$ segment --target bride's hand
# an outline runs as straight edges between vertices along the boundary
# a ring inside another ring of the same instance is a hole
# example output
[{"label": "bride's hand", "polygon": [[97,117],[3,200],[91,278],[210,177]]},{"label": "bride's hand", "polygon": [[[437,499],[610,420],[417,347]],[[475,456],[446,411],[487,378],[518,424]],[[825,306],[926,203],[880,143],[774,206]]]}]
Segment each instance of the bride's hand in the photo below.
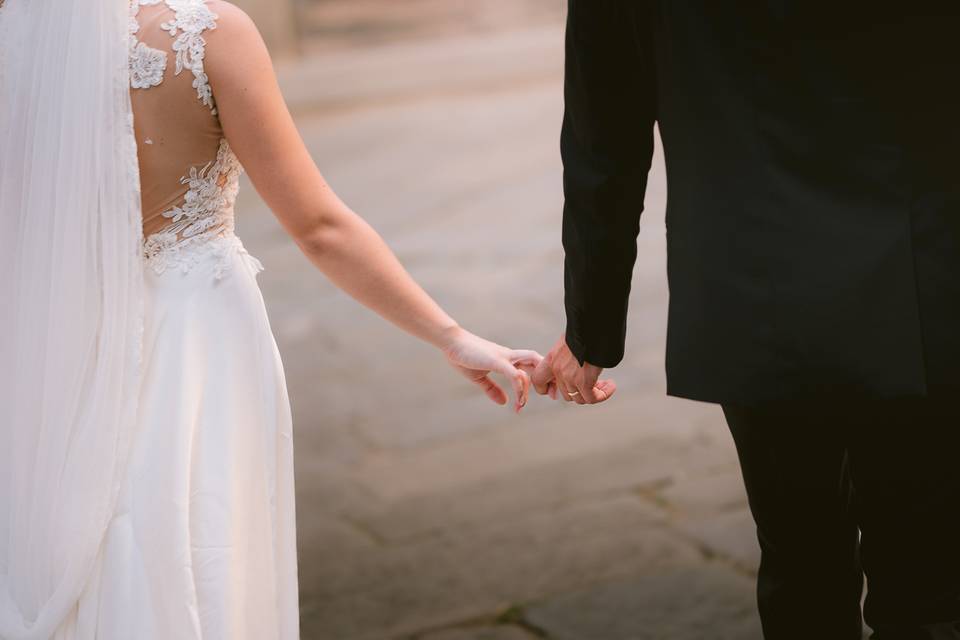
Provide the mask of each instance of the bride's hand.
[{"label": "bride's hand", "polygon": [[510,349],[486,340],[457,327],[442,349],[450,364],[463,375],[483,389],[488,397],[499,405],[507,404],[509,398],[503,389],[489,377],[492,372],[503,374],[510,381],[516,399],[514,407],[518,414],[527,402],[531,382],[528,373],[533,371],[543,358],[536,351]]}]

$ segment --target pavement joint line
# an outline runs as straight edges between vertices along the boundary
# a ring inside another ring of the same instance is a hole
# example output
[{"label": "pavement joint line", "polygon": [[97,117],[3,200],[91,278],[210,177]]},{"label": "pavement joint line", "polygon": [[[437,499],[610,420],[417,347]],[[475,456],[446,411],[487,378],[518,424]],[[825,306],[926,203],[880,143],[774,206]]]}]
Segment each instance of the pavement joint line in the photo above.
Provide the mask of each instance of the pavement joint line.
[{"label": "pavement joint line", "polygon": [[366,538],[378,547],[386,547],[391,546],[389,541],[383,537],[373,529],[369,527],[364,523],[346,514],[340,513],[339,520]]},{"label": "pavement joint line", "polygon": [[681,511],[659,492],[662,488],[666,488],[672,486],[673,482],[669,481],[661,488],[652,488],[648,486],[641,485],[633,488],[632,493],[648,503],[671,515],[679,513]]},{"label": "pavement joint line", "polygon": [[[586,493],[569,499],[557,500],[546,504],[539,503],[533,507],[518,509],[513,521],[517,522],[526,519],[549,515],[563,509],[579,505],[614,499],[620,497],[636,497],[635,492],[630,488],[619,488],[602,491],[597,491]],[[468,529],[472,532],[477,532],[476,525],[481,524],[485,519],[479,521],[466,520],[450,525],[439,525],[412,535],[388,539],[377,534],[378,538],[384,540],[384,546],[400,548],[410,546],[414,546],[428,541],[449,538],[459,539],[463,537],[463,529]],[[665,522],[650,522],[649,527],[660,529],[667,528],[674,530]],[[497,530],[497,525],[492,525],[484,530]]]},{"label": "pavement joint line", "polygon": [[498,618],[498,622],[512,625],[522,629],[534,637],[549,640],[549,636],[547,631],[535,625],[526,619],[526,610],[528,605],[522,604],[514,604],[501,613]]},{"label": "pavement joint line", "polygon": [[[677,525],[676,519],[683,516],[684,512],[676,508],[661,496],[649,492],[643,487],[637,487],[632,493],[644,501],[650,503],[666,512],[671,519],[658,525],[672,532],[681,540],[697,550],[706,562],[718,562],[732,569],[739,574],[751,578],[756,578],[757,573],[755,569],[745,564],[736,558],[717,549],[709,544],[686,532]],[[710,516],[724,513],[732,513],[743,508],[729,505],[725,508],[721,508]]]},{"label": "pavement joint line", "polygon": [[532,635],[536,638],[550,640],[545,631],[526,621],[524,607],[517,605],[510,605],[500,611],[490,614],[471,617],[459,621],[426,627],[412,633],[408,632],[395,636],[392,640],[420,640],[428,635],[442,632],[475,629],[486,629],[500,627],[517,627]]},{"label": "pavement joint line", "polygon": [[715,563],[725,567],[746,578],[756,579],[757,571],[734,557],[721,551],[678,528],[672,526],[668,523],[665,527],[675,534],[676,538],[686,543],[699,552],[706,563]]}]

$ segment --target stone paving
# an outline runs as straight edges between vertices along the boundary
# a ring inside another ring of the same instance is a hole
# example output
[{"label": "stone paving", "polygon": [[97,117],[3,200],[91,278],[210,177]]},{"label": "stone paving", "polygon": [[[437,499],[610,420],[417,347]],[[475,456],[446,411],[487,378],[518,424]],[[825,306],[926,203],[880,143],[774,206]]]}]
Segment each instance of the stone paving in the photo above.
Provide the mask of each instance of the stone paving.
[{"label": "stone paving", "polygon": [[[520,418],[489,402],[449,370],[437,353],[387,325],[328,284],[296,250],[247,183],[239,205],[240,234],[267,268],[260,280],[286,367],[295,420],[302,623],[304,640],[756,640],[761,637],[752,594],[757,548],[732,444],[718,407],[665,397],[663,354],[667,300],[663,216],[665,193],[662,159],[658,151],[648,193],[633,293],[627,360],[612,373],[621,389],[606,405],[585,408],[536,398]],[[541,24],[513,31],[395,43],[362,50],[339,49],[283,66],[280,78],[302,132],[320,166],[338,193],[381,232],[416,278],[466,327],[503,343],[546,351],[562,331],[561,171],[558,148],[561,101],[562,30],[559,24]]]}]

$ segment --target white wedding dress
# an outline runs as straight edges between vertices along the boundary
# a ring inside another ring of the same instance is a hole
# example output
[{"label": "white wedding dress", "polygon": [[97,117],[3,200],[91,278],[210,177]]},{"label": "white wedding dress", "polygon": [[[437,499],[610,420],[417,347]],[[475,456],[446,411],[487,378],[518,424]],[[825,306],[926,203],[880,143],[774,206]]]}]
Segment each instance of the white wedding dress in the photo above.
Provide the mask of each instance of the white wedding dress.
[{"label": "white wedding dress", "polygon": [[92,573],[77,604],[56,631],[55,640],[293,640],[299,637],[292,427],[283,369],[255,277],[261,268],[234,233],[234,207],[241,167],[222,132],[210,83],[204,70],[205,34],[216,27],[217,17],[203,0],[134,0],[130,17],[131,94],[140,169],[144,231],[144,317],[138,422],[128,469]]}]

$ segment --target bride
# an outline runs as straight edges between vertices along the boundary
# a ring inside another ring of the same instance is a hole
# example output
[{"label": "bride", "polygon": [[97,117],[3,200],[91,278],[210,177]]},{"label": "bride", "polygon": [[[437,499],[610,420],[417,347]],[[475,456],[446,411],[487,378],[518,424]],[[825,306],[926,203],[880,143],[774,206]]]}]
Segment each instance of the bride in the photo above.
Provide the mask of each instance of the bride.
[{"label": "bride", "polygon": [[438,348],[454,368],[500,405],[509,401],[490,373],[507,376],[518,412],[528,399],[528,373],[541,359],[534,351],[513,351],[470,334],[459,326],[410,278],[377,234],[344,204],[324,181],[300,138],[279,92],[267,51],[254,25],[240,10],[222,0],[42,0],[0,0],[0,381],[0,640],[291,640],[299,637],[291,415],[281,365],[255,277],[261,268],[234,233],[233,206],[242,169],[308,258],[338,286],[389,321]]}]

